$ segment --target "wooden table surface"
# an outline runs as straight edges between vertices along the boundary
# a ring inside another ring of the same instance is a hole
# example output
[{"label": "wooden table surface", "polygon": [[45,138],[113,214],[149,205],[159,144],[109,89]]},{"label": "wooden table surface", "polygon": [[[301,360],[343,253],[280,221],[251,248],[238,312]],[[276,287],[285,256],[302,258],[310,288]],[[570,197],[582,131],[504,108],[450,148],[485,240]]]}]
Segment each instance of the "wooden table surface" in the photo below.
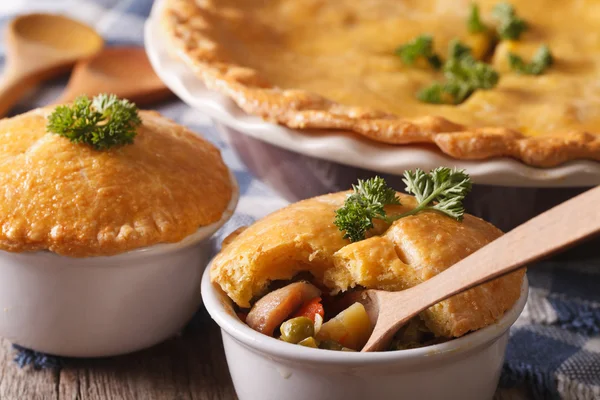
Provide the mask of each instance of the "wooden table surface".
[{"label": "wooden table surface", "polygon": [[[65,366],[58,370],[42,370],[36,371],[28,367],[21,369],[13,360],[15,352],[6,340],[2,340],[0,363],[0,400],[143,400],[228,400],[236,398],[224,356],[219,329],[210,319],[207,313],[202,311],[180,336],[176,337],[150,349],[129,355],[105,359],[85,360],[68,360]],[[501,391],[494,400],[508,400],[525,399],[519,391]]]},{"label": "wooden table surface", "polygon": [[21,369],[13,360],[15,352],[6,340],[2,340],[0,363],[0,400],[64,400],[222,400],[236,398],[228,371],[223,351],[219,329],[205,312],[200,312],[182,334],[150,349],[125,356],[102,359],[81,360],[69,359],[61,370],[44,370],[36,371],[30,368]]}]

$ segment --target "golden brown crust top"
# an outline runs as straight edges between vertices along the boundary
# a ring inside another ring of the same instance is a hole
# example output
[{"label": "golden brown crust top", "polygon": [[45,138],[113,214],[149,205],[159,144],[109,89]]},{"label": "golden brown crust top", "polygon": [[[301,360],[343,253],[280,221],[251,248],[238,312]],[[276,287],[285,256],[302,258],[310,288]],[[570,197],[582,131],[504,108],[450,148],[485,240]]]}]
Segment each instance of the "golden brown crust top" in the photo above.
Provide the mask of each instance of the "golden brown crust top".
[{"label": "golden brown crust top", "polygon": [[141,111],[142,124],[133,144],[105,151],[96,151],[85,145],[74,144],[65,138],[46,132],[47,117],[52,109],[42,108],[0,122],[0,249],[15,252],[46,250],[69,256],[86,256],[111,255],[163,242],[177,242],[196,231],[199,227],[213,223],[220,219],[231,198],[233,189],[228,170],[222,160],[218,149],[189,130],[153,112]]},{"label": "golden brown crust top", "polygon": [[[402,218],[388,227],[379,223],[371,234],[377,235],[353,244],[344,239],[334,223],[334,211],[342,205],[347,191],[305,200],[282,209],[260,220],[240,233],[227,244],[212,262],[211,277],[239,306],[248,307],[252,299],[262,295],[271,281],[290,279],[302,271],[308,271],[334,294],[358,286],[387,290],[401,290],[415,285],[439,273],[501,235],[499,230],[481,219],[467,215],[462,223],[435,212],[423,212],[414,216]],[[520,271],[455,296],[432,307],[421,315],[430,329],[439,336],[457,336],[493,323],[518,300],[524,271]],[[413,197],[399,193],[403,206],[387,207],[388,214],[393,215],[412,209],[416,204]]]},{"label": "golden brown crust top", "polygon": [[[513,157],[535,166],[549,167],[574,159],[600,160],[598,89],[588,84],[598,79],[599,71],[595,66],[600,47],[595,42],[582,39],[580,24],[595,26],[594,13],[585,11],[585,7],[562,1],[560,27],[556,22],[557,3],[551,11],[541,0],[512,2],[531,27],[519,42],[503,42],[497,46],[492,62],[503,76],[495,90],[478,91],[460,106],[442,106],[419,103],[414,97],[418,88],[441,78],[429,69],[404,66],[392,53],[395,47],[426,31],[435,34],[436,50],[443,53],[449,40],[457,36],[473,47],[475,55],[487,53],[492,39],[467,36],[465,20],[470,0],[427,1],[415,2],[391,0],[364,1],[346,0],[333,4],[320,0],[268,2],[262,6],[237,0],[218,1],[167,0],[163,21],[167,34],[177,53],[210,88],[227,94],[246,112],[294,128],[317,128],[350,130],[377,141],[393,144],[434,143],[445,153],[460,159],[484,159],[497,156]],[[544,76],[519,75],[509,70],[506,59],[510,50],[528,59],[540,43],[548,43],[557,58],[555,66]],[[482,15],[488,15],[496,0],[481,0]],[[574,20],[577,28],[564,26]]]}]

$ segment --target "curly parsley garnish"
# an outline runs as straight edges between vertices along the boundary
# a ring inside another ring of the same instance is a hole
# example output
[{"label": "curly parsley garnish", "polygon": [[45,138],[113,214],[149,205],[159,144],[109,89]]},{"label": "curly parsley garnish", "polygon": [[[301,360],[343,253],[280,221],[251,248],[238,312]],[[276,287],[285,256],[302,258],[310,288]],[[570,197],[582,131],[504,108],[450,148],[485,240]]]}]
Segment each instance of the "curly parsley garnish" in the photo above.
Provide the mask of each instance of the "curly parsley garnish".
[{"label": "curly parsley garnish", "polygon": [[427,60],[430,65],[435,69],[439,69],[442,65],[442,61],[438,55],[434,53],[433,46],[433,39],[431,35],[420,35],[408,43],[398,47],[394,53],[399,56],[405,64],[412,65],[420,58]]},{"label": "curly parsley garnish", "polygon": [[520,74],[537,75],[541,74],[549,67],[553,64],[553,57],[548,46],[546,45],[541,45],[538,49],[529,63],[526,63],[520,56],[513,53],[508,53],[508,59],[510,68]]},{"label": "curly parsley garnish", "polygon": [[115,146],[133,143],[133,139],[136,135],[136,127],[141,124],[136,105],[125,99],[119,99],[115,94],[101,94],[91,100],[86,96],[80,96],[70,105],[58,106],[48,118],[47,130],[67,138],[74,143],[84,143],[98,150],[105,150]]},{"label": "curly parsley garnish", "polygon": [[471,48],[461,42],[457,39],[454,39],[449,42],[448,49],[448,60],[457,60],[463,57],[471,55]]},{"label": "curly parsley garnish", "polygon": [[470,6],[469,14],[467,20],[467,28],[469,33],[481,33],[487,31],[487,28],[480,18],[479,7],[477,4],[473,3]]},{"label": "curly parsley garnish", "polygon": [[520,36],[528,27],[525,21],[517,16],[513,6],[508,3],[504,2],[496,5],[492,11],[493,17],[497,19],[499,23],[497,27],[497,32],[501,39],[518,40]]},{"label": "curly parsley garnish", "polygon": [[462,201],[471,189],[472,184],[469,176],[462,170],[439,167],[427,174],[419,169],[413,171],[405,171],[403,180],[406,185],[406,191],[416,196],[418,204],[415,208],[405,213],[390,217],[385,214],[384,205],[399,205],[400,201],[396,194],[395,190],[388,186],[383,178],[377,177],[366,180],[359,180],[357,185],[353,185],[353,192],[346,199],[343,207],[336,210],[334,224],[344,233],[344,237],[354,242],[363,240],[368,230],[373,228],[373,219],[379,219],[390,223],[401,218],[416,214],[424,210],[435,210],[459,221],[463,219],[464,211]]},{"label": "curly parsley garnish", "polygon": [[366,232],[373,227],[373,218],[386,220],[386,214],[384,208],[387,205],[399,205],[400,201],[396,195],[396,191],[388,187],[384,179],[380,177],[375,177],[367,180],[358,180],[358,184],[353,186],[353,193],[348,196],[343,207],[337,210],[334,223],[340,230],[345,232],[344,238],[350,239],[352,242],[364,239]]},{"label": "curly parsley garnish", "polygon": [[414,195],[419,203],[416,208],[407,213],[397,217],[397,219],[403,216],[415,214],[423,210],[435,210],[459,221],[463,220],[464,212],[464,208],[462,202],[466,196],[471,191],[472,185],[470,177],[464,170],[452,169],[445,167],[438,167],[428,174],[417,168],[415,172],[409,171],[405,171],[403,181],[406,185],[406,191]]},{"label": "curly parsley garnish", "polygon": [[490,89],[496,86],[499,80],[499,76],[492,66],[481,61],[476,60],[471,53],[471,49],[457,40],[452,40],[449,45],[449,58],[443,66],[443,71],[446,81],[442,83],[436,82],[429,86],[420,90],[417,94],[417,98],[424,102],[435,104],[460,104],[474,92],[479,89]]}]

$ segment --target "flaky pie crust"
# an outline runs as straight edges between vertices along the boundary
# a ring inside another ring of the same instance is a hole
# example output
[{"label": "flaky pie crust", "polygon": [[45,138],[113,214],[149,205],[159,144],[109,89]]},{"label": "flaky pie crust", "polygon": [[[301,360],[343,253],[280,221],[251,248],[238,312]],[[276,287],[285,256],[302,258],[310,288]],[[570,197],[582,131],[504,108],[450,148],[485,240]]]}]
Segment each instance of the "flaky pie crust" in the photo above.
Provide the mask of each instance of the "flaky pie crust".
[{"label": "flaky pie crust", "polygon": [[0,249],[15,252],[47,250],[63,255],[79,257],[112,255],[159,243],[178,242],[203,226],[219,221],[231,198],[233,189],[228,169],[223,162],[218,149],[189,130],[151,111],[139,111],[142,122],[133,144],[98,152],[83,144],[75,144],[60,136],[46,131],[47,118],[53,108],[41,108],[0,122]]},{"label": "flaky pie crust", "polygon": [[[162,21],[170,43],[175,48],[175,52],[209,88],[223,93],[232,98],[238,106],[246,112],[292,128],[320,128],[352,131],[376,141],[390,144],[427,143],[435,144],[441,151],[455,158],[477,160],[500,156],[513,157],[533,166],[552,167],[573,159],[585,159],[600,160],[600,136],[592,133],[573,131],[535,136],[528,136],[518,131],[500,126],[475,128],[459,124],[438,116],[423,116],[407,118],[369,108],[343,105],[308,90],[281,89],[269,83],[269,76],[264,76],[256,69],[249,65],[238,65],[226,54],[237,49],[227,49],[236,38],[231,36],[228,41],[216,40],[217,31],[222,24],[244,24],[235,1],[189,0],[166,0]],[[248,27],[247,35],[253,34]]]}]

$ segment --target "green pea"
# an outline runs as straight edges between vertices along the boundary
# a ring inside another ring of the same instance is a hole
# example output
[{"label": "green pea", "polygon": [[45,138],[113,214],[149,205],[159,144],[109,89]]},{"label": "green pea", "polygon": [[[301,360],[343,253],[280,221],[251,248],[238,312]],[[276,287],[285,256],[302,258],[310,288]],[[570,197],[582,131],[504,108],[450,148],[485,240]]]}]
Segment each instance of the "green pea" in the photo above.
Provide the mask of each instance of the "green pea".
[{"label": "green pea", "polygon": [[344,347],[340,344],[339,343],[332,340],[322,340],[320,344],[319,348],[328,350],[332,350],[341,351]]},{"label": "green pea", "polygon": [[308,338],[314,335],[314,325],[312,320],[306,317],[297,317],[286,321],[281,325],[280,329],[281,335],[281,339],[287,342],[291,343],[296,344],[307,338]]},{"label": "green pea", "polygon": [[318,348],[319,346],[319,342],[313,337],[309,337],[305,339],[304,339],[297,344],[305,347]]}]

